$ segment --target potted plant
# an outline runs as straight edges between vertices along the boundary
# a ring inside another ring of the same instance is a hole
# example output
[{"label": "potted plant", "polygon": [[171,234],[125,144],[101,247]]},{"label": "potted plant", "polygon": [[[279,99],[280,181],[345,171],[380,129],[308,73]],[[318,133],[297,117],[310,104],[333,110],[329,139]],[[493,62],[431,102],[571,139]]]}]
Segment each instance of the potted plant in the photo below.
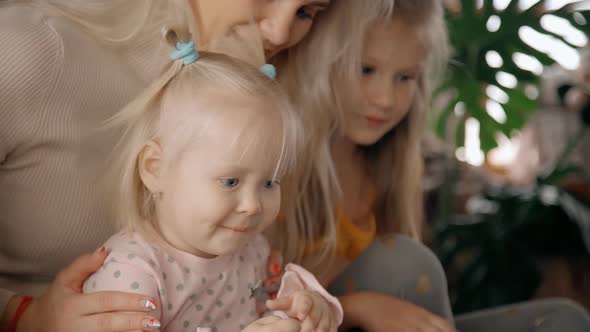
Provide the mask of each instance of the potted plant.
[{"label": "potted plant", "polygon": [[[546,254],[588,254],[590,250],[590,209],[586,202],[564,188],[560,183],[563,179],[574,174],[581,175],[581,170],[567,162],[567,157],[579,139],[575,134],[553,167],[537,177],[536,183],[526,188],[518,188],[507,185],[488,188],[469,200],[473,212],[467,216],[457,216],[452,209],[457,163],[453,156],[446,156],[444,181],[438,189],[438,216],[435,228],[435,249],[449,275],[457,275],[453,295],[453,308],[458,313],[530,299],[542,280],[537,258]],[[495,8],[492,1],[485,0],[478,5],[474,0],[457,0],[447,11],[450,38],[455,53],[447,79],[437,91],[437,95],[444,105],[433,121],[437,135],[459,148],[464,143],[466,119],[471,118],[479,121],[481,149],[486,152],[496,147],[498,133],[509,137],[525,125],[528,118],[536,109],[536,98],[527,91],[539,86],[539,74],[519,68],[515,63],[514,54],[523,54],[534,57],[544,66],[555,63],[554,59],[523,42],[517,32],[525,26],[557,38],[577,48],[559,35],[545,29],[541,24],[542,16],[550,14],[567,20],[577,28],[589,34],[590,11],[574,11],[574,3],[550,11],[545,8],[546,1],[540,1],[526,10],[520,9],[517,0],[508,1],[507,7],[501,10]],[[498,121],[487,112],[486,105],[490,98],[487,93],[490,86],[500,89],[508,98],[501,103],[506,121]],[[498,73],[505,73],[517,78],[514,86],[501,86]],[[492,66],[484,60],[490,51],[502,58],[502,63]],[[500,22],[490,29],[490,20]]]}]

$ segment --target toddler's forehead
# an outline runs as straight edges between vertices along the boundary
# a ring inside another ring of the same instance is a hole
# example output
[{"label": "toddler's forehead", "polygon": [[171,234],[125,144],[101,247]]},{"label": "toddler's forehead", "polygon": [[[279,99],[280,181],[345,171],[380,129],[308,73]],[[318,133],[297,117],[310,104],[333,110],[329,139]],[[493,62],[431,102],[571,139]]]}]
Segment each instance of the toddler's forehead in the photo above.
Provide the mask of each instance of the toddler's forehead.
[{"label": "toddler's forehead", "polygon": [[271,174],[278,168],[281,160],[282,142],[282,137],[273,137],[266,135],[258,128],[249,126],[235,127],[231,130],[218,131],[211,126],[198,137],[192,138],[180,152],[183,160],[191,160],[198,164],[207,164],[204,168],[216,170],[212,172],[246,172]]},{"label": "toddler's forehead", "polygon": [[223,89],[215,89],[207,88],[194,93],[171,94],[163,99],[160,120],[160,128],[163,133],[177,132],[180,127],[190,127],[193,131],[206,130],[217,125],[232,130],[228,127],[241,127],[241,123],[249,123],[251,119],[263,117],[273,119],[272,113],[276,114],[276,110],[271,109],[277,104],[269,97],[263,96],[254,96],[234,91],[223,91]]},{"label": "toddler's forehead", "polygon": [[218,154],[226,151],[233,154],[240,154],[239,158],[244,158],[248,154],[272,154],[276,148],[276,144],[282,142],[282,135],[283,131],[281,117],[277,110],[272,110],[273,104],[264,99],[250,98],[229,98],[220,102],[217,97],[212,99],[188,101],[171,101],[162,112],[160,134],[162,142],[165,146],[177,147],[190,145],[192,149],[198,149],[210,154]]}]

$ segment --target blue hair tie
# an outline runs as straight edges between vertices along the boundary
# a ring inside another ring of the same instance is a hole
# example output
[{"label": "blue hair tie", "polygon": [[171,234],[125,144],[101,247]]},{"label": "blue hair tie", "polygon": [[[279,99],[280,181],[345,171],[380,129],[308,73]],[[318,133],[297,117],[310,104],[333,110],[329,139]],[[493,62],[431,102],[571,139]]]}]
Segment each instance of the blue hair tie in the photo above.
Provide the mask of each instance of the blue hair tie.
[{"label": "blue hair tie", "polygon": [[[172,52],[169,57],[173,60],[177,60],[182,59],[184,65],[192,64],[198,60],[200,56],[199,52],[195,49],[193,40],[187,43],[177,42],[176,47],[177,50]],[[276,69],[274,65],[270,64],[263,64],[259,69],[263,74],[272,79],[276,79]]]},{"label": "blue hair tie", "polygon": [[275,79],[276,77],[276,69],[274,65],[270,64],[263,64],[258,70],[267,76],[272,79]]},{"label": "blue hair tie", "polygon": [[176,47],[177,50],[172,52],[169,57],[173,60],[177,60],[182,59],[184,65],[191,64],[198,60],[200,56],[199,52],[195,48],[194,43],[195,42],[191,41],[187,43],[177,42]]}]

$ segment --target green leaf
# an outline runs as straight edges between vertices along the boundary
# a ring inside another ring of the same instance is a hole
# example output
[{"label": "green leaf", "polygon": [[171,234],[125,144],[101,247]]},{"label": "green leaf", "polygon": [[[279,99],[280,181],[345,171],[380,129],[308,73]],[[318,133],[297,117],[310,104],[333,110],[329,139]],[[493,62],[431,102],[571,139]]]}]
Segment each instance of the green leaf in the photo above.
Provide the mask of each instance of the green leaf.
[{"label": "green leaf", "polygon": [[[482,149],[486,150],[496,146],[495,138],[499,132],[510,138],[511,133],[524,127],[529,117],[536,110],[536,101],[527,98],[521,85],[525,83],[538,87],[540,80],[536,74],[518,67],[512,59],[514,53],[519,52],[534,57],[546,67],[556,62],[548,55],[528,45],[520,39],[519,30],[526,26],[553,37],[569,45],[574,46],[562,37],[543,28],[540,23],[543,15],[550,14],[566,19],[575,27],[590,35],[590,24],[579,24],[574,18],[574,5],[566,5],[556,10],[547,11],[543,0],[523,11],[518,8],[518,0],[512,0],[502,12],[494,8],[492,0],[484,0],[482,8],[477,9],[475,0],[460,0],[463,11],[458,15],[447,11],[446,15],[450,39],[454,53],[448,79],[444,82],[445,90],[455,88],[458,96],[452,103],[464,102],[468,113],[480,122],[480,137]],[[506,112],[507,118],[505,124],[499,124],[485,112],[485,89],[488,84],[500,85],[495,79],[500,71],[514,75],[519,83],[519,88],[506,90],[510,97],[508,102],[502,105]],[[456,138],[456,143],[461,144],[462,133],[445,133],[448,126],[441,122],[454,118],[447,105],[442,105],[435,128],[437,134]],[[490,51],[496,51],[504,61],[500,68],[491,68],[486,61],[486,54]],[[501,21],[500,29],[493,32],[487,30],[487,22],[492,15],[496,15]],[[577,13],[590,22],[590,11],[584,10]],[[456,130],[463,130],[459,125]]]},{"label": "green leaf", "polygon": [[508,94],[509,100],[509,104],[515,108],[515,109],[520,111],[524,113],[528,113],[529,114],[537,110],[537,101],[529,98],[524,91],[524,87],[521,86],[514,89],[502,89]]}]

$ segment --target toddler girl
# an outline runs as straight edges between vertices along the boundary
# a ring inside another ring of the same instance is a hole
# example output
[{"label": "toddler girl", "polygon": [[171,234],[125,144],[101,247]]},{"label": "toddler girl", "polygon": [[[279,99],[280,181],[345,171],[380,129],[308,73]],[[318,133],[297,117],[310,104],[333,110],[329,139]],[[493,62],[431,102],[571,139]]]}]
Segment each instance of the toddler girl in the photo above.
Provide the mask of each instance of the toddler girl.
[{"label": "toddler girl", "polygon": [[272,67],[266,65],[259,69],[249,63],[220,54],[197,52],[192,43],[178,42],[172,56],[174,63],[160,78],[109,122],[109,126],[124,126],[123,136],[116,147],[112,169],[118,182],[114,193],[120,218],[128,227],[105,242],[109,254],[103,267],[86,281],[83,292],[114,291],[135,292],[146,295],[145,305],[154,315],[145,319],[145,329],[168,331],[299,331],[299,321],[302,331],[335,331],[342,318],[342,310],[338,301],[324,290],[310,273],[298,266],[290,264],[286,266],[277,300],[266,301],[267,306],[285,319],[270,317],[259,319],[265,312],[266,289],[260,287],[268,277],[269,245],[261,233],[276,219],[281,201],[280,179],[293,164],[297,145],[301,137],[300,125],[285,97],[272,78]]}]

